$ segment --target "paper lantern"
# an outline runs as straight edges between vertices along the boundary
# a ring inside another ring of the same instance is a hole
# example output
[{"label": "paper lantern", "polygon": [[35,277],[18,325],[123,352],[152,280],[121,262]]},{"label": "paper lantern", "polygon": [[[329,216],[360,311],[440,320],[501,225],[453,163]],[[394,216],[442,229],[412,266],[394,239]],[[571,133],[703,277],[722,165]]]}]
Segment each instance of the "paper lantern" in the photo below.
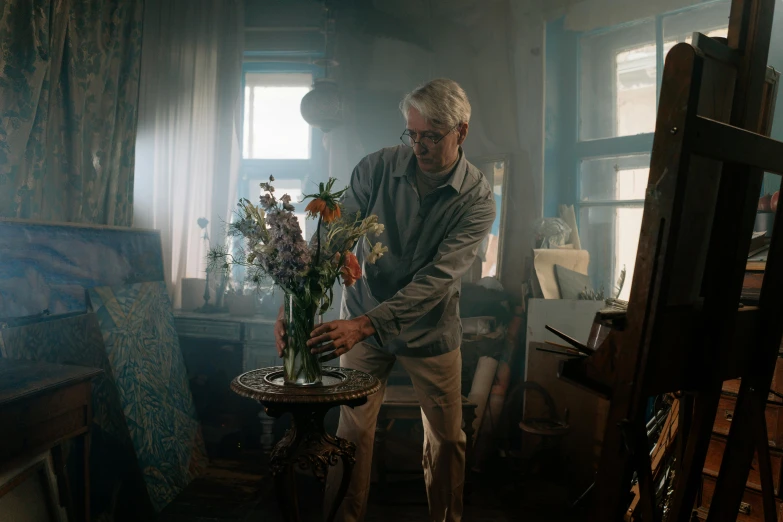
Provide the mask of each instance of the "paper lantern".
[{"label": "paper lantern", "polygon": [[343,113],[342,108],[342,102],[336,82],[333,79],[316,79],[313,85],[313,89],[303,97],[300,106],[300,111],[305,121],[310,125],[320,129],[324,132],[328,132],[338,126],[342,124]]}]

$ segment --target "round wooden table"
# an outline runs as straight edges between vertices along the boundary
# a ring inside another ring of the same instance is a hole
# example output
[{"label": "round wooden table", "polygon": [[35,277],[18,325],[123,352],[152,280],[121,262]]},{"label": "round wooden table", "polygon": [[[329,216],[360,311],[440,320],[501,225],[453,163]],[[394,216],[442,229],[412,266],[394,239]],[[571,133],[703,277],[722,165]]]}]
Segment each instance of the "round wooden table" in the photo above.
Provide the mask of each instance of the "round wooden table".
[{"label": "round wooden table", "polygon": [[292,416],[292,425],[285,435],[275,446],[270,455],[270,468],[276,484],[278,500],[284,519],[288,522],[299,521],[298,499],[295,478],[296,469],[309,471],[321,482],[325,481],[329,467],[343,462],[343,474],[339,490],[326,521],[332,522],[347,491],[355,461],[355,445],[351,442],[328,434],[324,427],[324,418],[329,409],[338,406],[356,407],[366,403],[367,397],[380,389],[380,383],[375,377],[360,371],[344,368],[324,367],[322,384],[309,386],[286,385],[284,381],[283,367],[268,367],[247,372],[232,380],[231,389],[237,394],[259,401],[269,416],[277,417],[290,412]]}]

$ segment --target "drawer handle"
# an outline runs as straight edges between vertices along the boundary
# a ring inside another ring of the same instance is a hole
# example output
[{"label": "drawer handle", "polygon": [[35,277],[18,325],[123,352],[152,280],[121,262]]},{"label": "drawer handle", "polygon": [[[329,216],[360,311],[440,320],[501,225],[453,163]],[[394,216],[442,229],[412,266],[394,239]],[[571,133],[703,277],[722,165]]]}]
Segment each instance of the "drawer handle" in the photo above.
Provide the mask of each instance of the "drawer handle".
[{"label": "drawer handle", "polygon": [[749,503],[741,502],[738,512],[739,514],[750,515],[751,511],[751,507]]},{"label": "drawer handle", "polygon": [[731,410],[725,410],[724,413],[725,415],[725,419],[730,422],[733,420],[733,411]]}]

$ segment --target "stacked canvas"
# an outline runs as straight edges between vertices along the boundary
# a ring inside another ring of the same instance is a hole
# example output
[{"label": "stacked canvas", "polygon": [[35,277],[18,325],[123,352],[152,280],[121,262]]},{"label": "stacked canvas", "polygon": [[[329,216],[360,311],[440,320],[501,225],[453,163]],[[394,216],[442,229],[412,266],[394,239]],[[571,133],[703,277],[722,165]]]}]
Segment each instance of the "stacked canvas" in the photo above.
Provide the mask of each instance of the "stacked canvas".
[{"label": "stacked canvas", "polygon": [[91,452],[91,497],[93,521],[126,521],[152,520],[206,465],[206,454],[174,324],[173,309],[165,288],[159,234],[153,231],[100,227],[45,224],[0,220],[0,354],[5,357],[102,368],[105,373],[94,382]]}]

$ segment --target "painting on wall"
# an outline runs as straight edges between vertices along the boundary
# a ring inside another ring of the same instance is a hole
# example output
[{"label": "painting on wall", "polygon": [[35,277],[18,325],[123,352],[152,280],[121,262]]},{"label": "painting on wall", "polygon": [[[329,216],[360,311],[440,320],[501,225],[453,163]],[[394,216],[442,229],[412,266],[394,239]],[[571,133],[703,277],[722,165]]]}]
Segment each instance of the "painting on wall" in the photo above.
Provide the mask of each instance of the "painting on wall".
[{"label": "painting on wall", "polygon": [[152,282],[112,287],[97,287],[89,290],[89,306],[97,316],[110,366],[114,376],[126,422],[152,503],[157,510],[161,510],[205,468],[207,463],[206,451],[175,326],[172,306],[164,282]]},{"label": "painting on wall", "polygon": [[66,224],[38,223],[29,221],[0,219],[0,318],[8,318],[86,311],[85,288],[123,285],[164,280],[161,239],[158,231],[128,228]]}]

